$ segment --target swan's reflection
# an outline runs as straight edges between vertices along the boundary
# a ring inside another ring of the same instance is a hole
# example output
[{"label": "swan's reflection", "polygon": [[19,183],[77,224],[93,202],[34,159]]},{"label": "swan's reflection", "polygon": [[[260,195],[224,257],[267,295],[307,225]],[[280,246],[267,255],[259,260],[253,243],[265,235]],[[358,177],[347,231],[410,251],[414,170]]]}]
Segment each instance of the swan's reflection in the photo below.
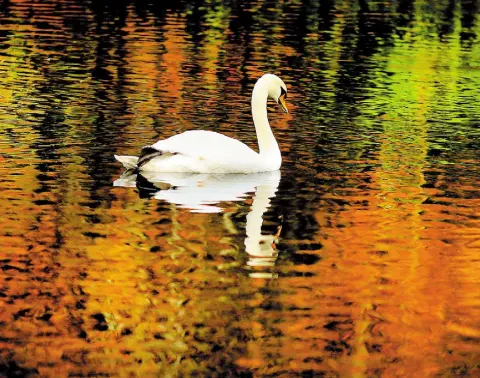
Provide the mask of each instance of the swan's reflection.
[{"label": "swan's reflection", "polygon": [[[270,206],[271,200],[275,195],[278,188],[281,176],[280,171],[249,174],[198,174],[176,173],[163,173],[145,172],[140,175],[127,172],[114,182],[114,186],[131,187],[137,187],[141,196],[164,200],[193,212],[210,213],[217,213],[223,210],[217,205],[222,202],[231,201],[245,201],[253,192],[251,209],[246,218],[246,230],[245,247],[249,257],[247,264],[252,267],[274,266],[278,254],[276,246],[281,229],[280,225],[274,234],[262,235],[263,215]],[[270,273],[258,273],[251,273],[251,277],[273,277]]]}]

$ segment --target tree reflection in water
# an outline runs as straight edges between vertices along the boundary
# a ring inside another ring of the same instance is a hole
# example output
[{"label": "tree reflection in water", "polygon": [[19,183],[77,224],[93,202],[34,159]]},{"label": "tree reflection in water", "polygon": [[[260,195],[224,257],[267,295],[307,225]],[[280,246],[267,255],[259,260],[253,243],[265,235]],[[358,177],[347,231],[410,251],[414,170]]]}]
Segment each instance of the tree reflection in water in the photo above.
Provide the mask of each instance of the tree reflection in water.
[{"label": "tree reflection in water", "polygon": [[[35,1],[0,1],[0,265],[0,375],[85,376],[89,375],[190,376],[402,376],[421,377],[478,376],[480,355],[479,262],[479,134],[480,104],[478,100],[480,41],[479,0],[318,1],[189,1]],[[223,133],[256,147],[248,102],[255,80],[264,72],[278,73],[289,87],[290,115],[269,114],[284,159],[280,183],[246,183],[233,193],[195,189],[195,196],[173,203],[187,186],[148,186],[139,181],[140,193],[111,185],[120,173],[112,154],[138,152],[139,147],[187,130],[199,128]],[[189,203],[198,213],[180,208]],[[156,201],[151,194],[170,197]]]}]

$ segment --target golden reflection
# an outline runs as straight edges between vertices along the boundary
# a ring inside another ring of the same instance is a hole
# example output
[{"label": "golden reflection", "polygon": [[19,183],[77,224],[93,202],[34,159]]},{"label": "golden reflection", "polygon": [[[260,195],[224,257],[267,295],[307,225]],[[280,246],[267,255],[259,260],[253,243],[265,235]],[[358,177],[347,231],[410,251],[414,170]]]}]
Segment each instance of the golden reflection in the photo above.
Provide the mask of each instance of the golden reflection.
[{"label": "golden reflection", "polygon": [[[211,376],[252,375],[257,376],[434,377],[479,376],[480,344],[479,251],[480,247],[478,145],[480,26],[477,1],[409,1],[393,2],[299,1],[268,3],[262,1],[222,3],[218,0],[173,2],[166,8],[159,2],[122,3],[9,0],[0,4],[0,203],[2,223],[0,234],[0,376]],[[231,179],[199,176],[116,182],[124,186],[139,185],[140,193],[110,184],[118,173],[111,155],[185,130],[198,127],[218,131],[255,146],[248,106],[224,107],[245,101],[256,77],[266,72],[280,73],[291,90],[293,118],[272,114],[284,160],[281,191],[278,176]],[[270,221],[270,215],[284,211],[287,219]]]}]

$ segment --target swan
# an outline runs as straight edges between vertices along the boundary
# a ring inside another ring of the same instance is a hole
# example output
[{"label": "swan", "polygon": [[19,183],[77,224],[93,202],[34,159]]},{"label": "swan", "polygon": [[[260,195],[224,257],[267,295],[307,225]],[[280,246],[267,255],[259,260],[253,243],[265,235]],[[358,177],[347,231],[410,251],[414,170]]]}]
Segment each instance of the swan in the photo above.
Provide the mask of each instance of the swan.
[{"label": "swan", "polygon": [[133,156],[114,156],[120,162],[128,169],[132,169],[142,172],[207,173],[253,173],[273,171],[278,170],[281,165],[281,153],[268,121],[267,112],[267,102],[268,98],[275,100],[280,105],[284,112],[288,113],[285,101],[287,94],[286,84],[275,74],[264,74],[256,83],[253,90],[251,102],[252,114],[257,136],[259,148],[259,154],[240,141],[215,132],[199,130],[188,131],[157,142],[150,146],[143,147],[139,157]]}]

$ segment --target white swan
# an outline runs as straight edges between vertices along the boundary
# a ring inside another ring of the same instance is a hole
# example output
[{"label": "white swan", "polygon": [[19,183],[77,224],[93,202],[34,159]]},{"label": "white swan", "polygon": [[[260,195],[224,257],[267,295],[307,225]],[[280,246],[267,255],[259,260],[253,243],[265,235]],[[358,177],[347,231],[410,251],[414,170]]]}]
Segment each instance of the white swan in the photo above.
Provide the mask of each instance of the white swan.
[{"label": "white swan", "polygon": [[253,90],[251,103],[252,107],[252,114],[259,146],[259,154],[243,143],[237,140],[215,132],[198,130],[185,132],[157,142],[150,146],[143,147],[139,157],[131,156],[115,156],[116,159],[129,169],[137,169],[141,171],[192,173],[249,173],[273,171],[278,170],[281,165],[281,154],[276,140],[270,127],[267,116],[267,99],[271,98],[281,105],[282,109],[288,113],[285,103],[287,92],[285,84],[278,76],[271,74],[265,74],[256,83]]}]

